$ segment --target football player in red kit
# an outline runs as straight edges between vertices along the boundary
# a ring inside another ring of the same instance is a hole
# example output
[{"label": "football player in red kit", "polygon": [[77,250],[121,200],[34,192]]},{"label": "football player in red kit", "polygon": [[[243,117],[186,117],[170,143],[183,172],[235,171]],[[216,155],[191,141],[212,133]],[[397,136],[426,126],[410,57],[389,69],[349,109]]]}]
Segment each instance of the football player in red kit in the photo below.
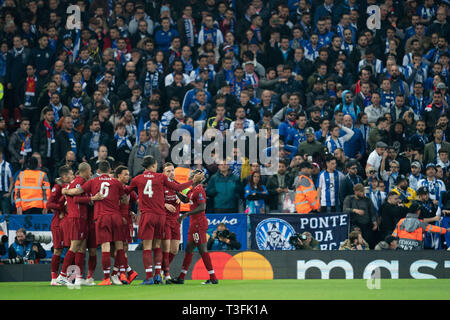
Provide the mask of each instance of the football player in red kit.
[{"label": "football player in red kit", "polygon": [[[189,198],[184,194],[168,189],[165,190],[164,198],[165,196],[166,221],[164,233],[164,238],[162,241],[162,249],[163,255],[162,268],[165,280],[171,279],[169,266],[175,256],[178,252],[179,245],[181,236],[180,231],[180,225],[177,220],[180,214],[180,202],[189,203]],[[163,173],[171,180],[177,183],[174,179],[175,177],[175,169],[173,164],[169,162],[166,162],[163,167]],[[155,243],[152,249],[155,250]]]},{"label": "football player in red kit", "polygon": [[[111,281],[115,284],[122,284],[118,278],[117,273],[126,271],[128,276],[127,280],[130,284],[138,275],[136,271],[132,270],[128,263],[127,255],[126,254],[128,250],[128,244],[132,243],[133,231],[133,219],[135,218],[135,214],[130,211],[130,207],[131,203],[136,203],[138,199],[137,194],[133,190],[128,196],[128,203],[120,203],[120,211],[122,216],[123,224],[123,232],[125,236],[125,240],[123,244],[124,248],[125,255],[126,261],[124,266],[125,270],[121,270],[116,258],[111,277]],[[115,177],[123,186],[127,185],[130,179],[130,174],[128,168],[122,165],[115,168]]]},{"label": "football player in red kit", "polygon": [[53,216],[51,224],[51,228],[54,250],[51,262],[51,286],[61,286],[56,280],[58,275],[61,254],[64,246],[64,238],[61,224],[65,214],[65,199],[61,192],[62,188],[66,187],[68,183],[74,179],[73,172],[69,166],[63,166],[59,168],[59,183],[56,183],[52,189],[50,197],[47,203],[47,208],[53,211]]},{"label": "football player in red kit", "polygon": [[[110,177],[109,173],[111,168],[108,161],[100,161],[98,165],[99,176],[84,183],[77,193],[84,192],[88,194],[95,194],[99,193],[103,196],[103,200],[94,202],[94,219],[96,222],[96,234],[97,244],[101,245],[102,255],[102,263],[104,278],[98,285],[112,285],[110,278],[111,255],[110,252],[110,242],[114,242],[114,245],[117,251],[116,258],[119,262],[120,269],[123,270],[126,262],[125,254],[123,248],[123,244],[125,237],[123,230],[123,224],[122,217],[118,209],[121,201],[125,202],[127,201],[124,189],[122,185],[117,179]],[[125,272],[121,272],[120,279],[123,284],[128,284]]]},{"label": "football player in red kit", "polygon": [[180,223],[187,217],[191,217],[188,233],[188,237],[185,254],[180,275],[175,279],[171,279],[166,282],[168,284],[183,284],[190,265],[192,261],[193,253],[196,246],[198,247],[201,257],[211,278],[202,284],[218,284],[218,280],[213,269],[211,259],[209,254],[207,251],[207,238],[208,222],[205,215],[206,203],[206,194],[201,184],[204,177],[202,170],[196,170],[190,174],[202,177],[199,181],[194,182],[193,187],[188,194],[188,196],[191,202],[191,210],[178,218],[178,222]]},{"label": "football player in red kit", "polygon": [[[91,167],[86,163],[81,163],[78,168],[79,170],[79,174],[66,188],[61,191],[65,196],[67,204],[67,210],[68,214],[63,224],[64,242],[66,245],[70,244],[70,247],[65,256],[63,266],[57,279],[57,283],[71,285],[67,279],[67,268],[74,263],[82,270],[84,263],[84,259],[81,261],[79,254],[76,260],[76,255],[82,246],[83,241],[86,242],[87,226],[87,206],[79,206],[79,199],[68,193],[68,189],[77,188],[87,181],[91,176]],[[103,196],[98,193],[92,197],[88,197],[87,202],[102,200]],[[75,285],[86,285],[82,278],[82,273],[80,272],[75,281]]]},{"label": "football player in red kit", "polygon": [[138,188],[139,204],[141,215],[139,222],[138,237],[143,240],[143,261],[146,274],[146,278],[141,284],[146,285],[157,284],[161,284],[161,274],[160,276],[162,258],[162,254],[155,255],[155,276],[153,279],[152,265],[153,267],[152,256],[152,243],[154,239],[162,240],[163,236],[166,213],[164,206],[164,192],[167,187],[177,191],[181,191],[191,185],[193,181],[189,181],[183,184],[179,184],[169,181],[168,177],[161,173],[156,173],[157,165],[157,161],[151,156],[144,157],[142,165],[145,169],[144,173],[133,178],[131,183],[128,189]]}]

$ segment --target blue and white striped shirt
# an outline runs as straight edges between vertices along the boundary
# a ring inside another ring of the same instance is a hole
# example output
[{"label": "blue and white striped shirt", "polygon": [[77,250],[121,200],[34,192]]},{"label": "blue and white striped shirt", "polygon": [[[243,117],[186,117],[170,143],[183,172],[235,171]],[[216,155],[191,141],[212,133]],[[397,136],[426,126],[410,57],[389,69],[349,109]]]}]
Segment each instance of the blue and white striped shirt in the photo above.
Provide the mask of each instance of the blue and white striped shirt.
[{"label": "blue and white striped shirt", "polygon": [[9,192],[10,183],[10,179],[12,176],[12,168],[9,162],[6,162],[4,159],[0,164],[0,191],[3,192]]},{"label": "blue and white striped shirt", "polygon": [[316,184],[321,190],[321,199],[320,197],[321,206],[330,207],[339,205],[339,193],[340,185],[342,181],[345,177],[343,173],[337,170],[335,170],[332,174],[325,170],[320,173],[318,177],[318,180]]}]

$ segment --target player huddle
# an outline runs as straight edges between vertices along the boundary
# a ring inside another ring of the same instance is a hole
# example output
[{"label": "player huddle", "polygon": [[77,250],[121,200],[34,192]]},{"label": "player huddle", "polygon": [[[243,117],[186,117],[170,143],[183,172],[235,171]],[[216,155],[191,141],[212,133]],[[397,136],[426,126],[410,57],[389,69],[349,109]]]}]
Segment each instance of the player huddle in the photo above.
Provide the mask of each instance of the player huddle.
[{"label": "player huddle", "polygon": [[[80,269],[76,274],[75,285],[95,285],[93,277],[97,262],[97,247],[101,246],[101,259],[104,278],[98,285],[129,284],[139,275],[128,264],[127,256],[128,244],[132,241],[133,221],[138,221],[138,238],[142,240],[143,250],[143,262],[146,275],[141,284],[147,285],[164,283],[160,271],[164,271],[165,284],[182,284],[192,260],[193,250],[197,246],[211,278],[204,284],[218,284],[213,268],[210,257],[206,249],[206,234],[208,226],[205,214],[206,202],[206,195],[201,183],[204,178],[203,171],[193,171],[188,182],[181,184],[174,181],[174,166],[170,163],[165,163],[163,173],[156,173],[158,164],[152,156],[146,156],[143,160],[144,172],[133,178],[129,185],[130,174],[126,166],[118,166],[112,174],[109,161],[99,161],[97,177],[92,177],[91,167],[86,163],[80,163],[76,177],[69,166],[62,166],[59,170],[60,178],[52,190],[47,206],[54,214],[51,225],[54,247],[54,253],[51,265],[52,285],[71,285],[72,281],[68,277],[68,267],[75,265]],[[192,215],[188,235],[188,241],[182,268],[179,276],[173,280],[170,276],[170,264],[177,253],[180,239],[180,224],[183,219]],[[180,205],[182,203],[191,203],[191,210],[180,217]],[[86,248],[89,254],[87,279],[83,279]],[[61,254],[64,247],[68,247],[61,270],[58,275]],[[138,216],[130,210],[135,202],[139,210]],[[114,265],[111,271],[111,257],[114,257]]]}]

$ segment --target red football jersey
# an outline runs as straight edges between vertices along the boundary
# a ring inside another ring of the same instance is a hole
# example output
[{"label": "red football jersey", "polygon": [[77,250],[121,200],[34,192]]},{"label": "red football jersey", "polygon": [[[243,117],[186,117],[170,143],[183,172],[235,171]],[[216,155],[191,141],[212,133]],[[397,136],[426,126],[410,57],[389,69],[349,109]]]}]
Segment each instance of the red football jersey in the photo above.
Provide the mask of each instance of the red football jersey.
[{"label": "red football jersey", "polygon": [[54,214],[52,220],[52,221],[58,218],[60,214],[65,212],[65,208],[64,205],[65,199],[61,192],[61,190],[67,186],[67,184],[63,184],[62,186],[58,184],[55,184],[51,191],[51,194],[47,202],[47,209],[52,210]]},{"label": "red football jersey", "polygon": [[[68,217],[73,218],[78,218],[87,219],[87,210],[84,206],[80,206],[78,202],[75,201],[75,197],[66,195]],[[80,176],[76,176],[74,180],[67,186],[67,189],[80,188],[86,181],[85,179]]]},{"label": "red football jersey", "polygon": [[128,195],[127,194],[128,200],[128,204],[120,203],[120,212],[122,216],[126,218],[128,223],[132,223],[132,220],[130,214],[130,206],[132,202],[136,202],[138,198],[137,194],[133,191]]},{"label": "red football jersey", "polygon": [[[200,204],[205,203],[206,203],[206,194],[204,189],[201,184],[199,184],[193,188],[188,194],[189,198],[192,203],[191,204],[191,211],[197,208]],[[205,211],[201,212],[190,216],[190,223],[198,223],[196,224],[204,223],[208,224],[206,216]]]},{"label": "red football jersey", "polygon": [[[175,191],[169,188],[166,188],[164,192],[165,203],[172,205],[176,208],[176,212],[171,212],[166,209],[167,219],[174,220],[175,220],[179,217],[180,213],[180,204],[176,202],[178,198]],[[177,181],[171,180],[172,181],[178,184],[179,184]]]},{"label": "red football jersey", "polygon": [[94,201],[94,219],[95,219],[102,215],[107,215],[120,214],[119,205],[120,207],[120,199],[125,193],[122,185],[117,179],[113,178],[106,174],[101,175],[88,181],[82,185],[82,190],[88,194],[96,195],[99,191],[104,197],[104,199],[99,201]]},{"label": "red football jersey", "polygon": [[167,176],[161,173],[156,173],[149,171],[145,171],[144,173],[135,177],[128,188],[132,189],[137,188],[138,190],[139,204],[140,210],[142,214],[154,214],[165,215],[166,211],[164,205],[165,201],[164,196],[166,188],[168,188],[177,191],[181,191],[192,185],[192,180],[182,184],[179,184],[169,180]]}]

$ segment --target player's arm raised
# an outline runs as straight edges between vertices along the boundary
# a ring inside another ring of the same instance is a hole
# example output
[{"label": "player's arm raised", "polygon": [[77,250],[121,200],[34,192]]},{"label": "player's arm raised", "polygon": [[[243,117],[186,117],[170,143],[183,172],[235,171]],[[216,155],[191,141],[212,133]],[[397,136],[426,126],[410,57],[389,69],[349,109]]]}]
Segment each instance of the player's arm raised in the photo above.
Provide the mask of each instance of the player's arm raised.
[{"label": "player's arm raised", "polygon": [[180,183],[180,184],[170,181],[169,180],[167,176],[163,175],[163,182],[166,187],[175,191],[176,191],[180,192],[189,187],[194,183],[192,182],[194,181],[190,180],[185,183]]}]

